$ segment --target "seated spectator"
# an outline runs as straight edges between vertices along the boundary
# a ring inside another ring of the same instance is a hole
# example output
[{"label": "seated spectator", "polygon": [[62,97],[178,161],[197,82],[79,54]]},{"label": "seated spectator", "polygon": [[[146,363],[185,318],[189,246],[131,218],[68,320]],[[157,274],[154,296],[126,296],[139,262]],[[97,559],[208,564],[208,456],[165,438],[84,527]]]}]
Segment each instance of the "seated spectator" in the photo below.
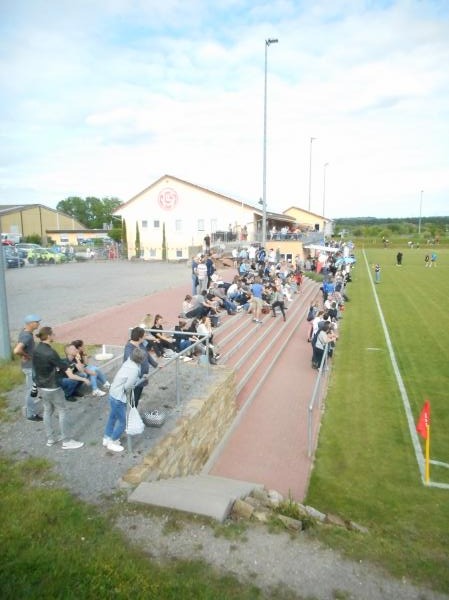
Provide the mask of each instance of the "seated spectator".
[{"label": "seated spectator", "polygon": [[227,296],[225,289],[222,287],[214,287],[210,290],[213,294],[218,300],[221,306],[227,311],[228,315],[232,315],[236,314],[237,307],[235,303],[230,300]]},{"label": "seated spectator", "polygon": [[58,380],[59,386],[63,389],[66,399],[72,401],[76,401],[77,398],[84,396],[80,389],[84,383],[88,386],[91,385],[88,377],[84,370],[84,366],[81,360],[77,349],[72,345],[67,345],[65,348],[65,352],[66,358],[61,360],[61,366],[58,373]]},{"label": "seated spectator", "polygon": [[176,332],[173,337],[175,341],[175,350],[179,353],[186,349],[193,344],[192,337],[194,336],[185,335],[189,330],[188,323],[184,318],[180,318],[178,323],[175,327]]},{"label": "seated spectator", "polygon": [[193,308],[187,312],[185,316],[190,319],[193,318],[199,318],[210,313],[215,314],[216,310],[213,303],[207,299],[207,292],[205,291],[200,294],[193,296],[192,300]]},{"label": "seated spectator", "polygon": [[[197,327],[197,333],[200,335],[206,335],[209,342],[209,362],[212,364],[217,364],[217,360],[220,355],[216,352],[213,343],[213,339],[212,326],[209,317],[203,316],[200,321]],[[203,342],[204,346],[208,345],[205,339]]]},{"label": "seated spectator", "polygon": [[99,389],[98,384],[100,384],[104,389],[109,389],[110,384],[100,367],[88,363],[88,357],[85,351],[83,340],[75,340],[70,343],[78,350],[79,357],[84,367],[84,373],[86,373],[92,386],[92,395],[100,397],[106,395],[106,392]]},{"label": "seated spectator", "polygon": [[164,330],[163,323],[163,316],[159,314],[156,314],[152,328],[154,330],[158,330],[162,333],[155,332],[153,331],[154,336],[158,341],[162,347],[164,351],[163,356],[165,358],[171,358],[168,352],[165,351],[169,350],[175,353],[175,344],[173,338],[161,332]]},{"label": "seated spectator", "polygon": [[192,296],[189,294],[187,294],[184,299],[182,306],[181,315],[179,316],[185,317],[187,313],[193,309]]}]

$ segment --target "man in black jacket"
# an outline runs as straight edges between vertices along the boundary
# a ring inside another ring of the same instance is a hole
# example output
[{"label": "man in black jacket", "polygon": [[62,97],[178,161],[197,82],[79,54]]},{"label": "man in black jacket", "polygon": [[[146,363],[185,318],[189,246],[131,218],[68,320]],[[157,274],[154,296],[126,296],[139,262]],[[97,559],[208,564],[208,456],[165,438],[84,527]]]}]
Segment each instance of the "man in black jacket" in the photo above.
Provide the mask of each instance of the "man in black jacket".
[{"label": "man in black jacket", "polygon": [[[37,335],[40,341],[35,348],[32,359],[33,365],[33,370],[35,381],[43,401],[44,413],[43,421],[47,437],[47,446],[52,446],[59,441],[62,441],[62,449],[77,449],[82,447],[84,443],[69,438],[67,430],[67,416],[66,401],[64,393],[57,380],[57,374],[59,369],[64,367],[62,360],[52,347],[51,344],[54,339],[54,334],[51,327],[42,327]],[[56,437],[53,429],[52,416],[57,409],[59,419],[60,435]]]}]

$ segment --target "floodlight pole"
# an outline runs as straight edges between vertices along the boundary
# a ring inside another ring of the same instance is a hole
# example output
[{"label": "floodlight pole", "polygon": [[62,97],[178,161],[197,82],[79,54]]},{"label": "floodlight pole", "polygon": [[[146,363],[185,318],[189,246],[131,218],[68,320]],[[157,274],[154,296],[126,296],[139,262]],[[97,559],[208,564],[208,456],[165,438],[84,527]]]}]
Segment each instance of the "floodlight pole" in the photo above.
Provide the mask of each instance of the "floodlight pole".
[{"label": "floodlight pole", "polygon": [[309,167],[309,185],[308,206],[308,210],[310,213],[311,207],[311,190],[312,170],[312,147],[313,141],[317,138],[311,137],[310,140],[310,146]]},{"label": "floodlight pole", "polygon": [[265,40],[265,52],[264,85],[264,123],[263,146],[263,197],[262,195],[263,207],[262,232],[262,247],[266,246],[267,233],[266,229],[267,221],[267,201],[266,194],[267,148],[267,62],[268,48],[271,44],[278,43],[278,39],[269,39],[271,38]]}]

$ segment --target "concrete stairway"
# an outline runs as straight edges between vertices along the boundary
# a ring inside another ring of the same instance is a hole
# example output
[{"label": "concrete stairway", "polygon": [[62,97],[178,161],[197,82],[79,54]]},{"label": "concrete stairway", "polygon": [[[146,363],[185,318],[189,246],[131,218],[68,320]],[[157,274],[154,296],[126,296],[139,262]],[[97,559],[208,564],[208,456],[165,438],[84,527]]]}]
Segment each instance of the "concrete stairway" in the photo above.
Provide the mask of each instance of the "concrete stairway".
[{"label": "concrete stairway", "polygon": [[206,516],[222,522],[228,517],[235,499],[246,497],[256,488],[262,489],[263,485],[217,477],[200,475],[201,476],[192,476],[141,483],[130,495],[129,501],[153,505]]},{"label": "concrete stairway", "polygon": [[[241,474],[246,471],[229,471],[228,463],[230,455],[232,464],[249,461],[251,452],[246,449],[241,453],[235,446],[235,432],[245,437],[243,416],[248,410],[257,411],[257,406],[253,406],[254,399],[261,402],[269,382],[285,379],[285,352],[290,352],[295,335],[304,337],[302,332],[298,334],[299,328],[304,328],[309,305],[319,294],[319,285],[306,278],[299,293],[295,295],[288,308],[286,323],[280,317],[272,318],[271,314],[264,315],[262,324],[253,323],[251,315],[239,313],[233,316],[225,316],[222,325],[214,331],[214,344],[219,346],[221,356],[218,363],[235,368],[237,383],[237,401],[239,412],[227,435],[216,449],[205,466],[201,475],[141,483],[129,497],[130,501],[150,504],[203,515],[222,521],[227,517],[235,500],[248,494],[256,487],[270,486],[271,478],[248,465],[247,473],[255,472],[256,477],[247,479]],[[288,436],[287,428],[293,436],[302,435],[294,422],[289,422],[288,413],[280,422],[274,423],[275,435],[282,439]],[[307,377],[303,378],[305,396],[310,399],[313,386],[308,358],[301,368],[308,368]],[[270,465],[275,444],[271,442],[267,457],[260,456],[260,462]],[[296,460],[295,455],[285,458],[288,465]],[[310,466],[307,462],[303,478],[307,479]],[[291,443],[292,453],[298,449]]]}]

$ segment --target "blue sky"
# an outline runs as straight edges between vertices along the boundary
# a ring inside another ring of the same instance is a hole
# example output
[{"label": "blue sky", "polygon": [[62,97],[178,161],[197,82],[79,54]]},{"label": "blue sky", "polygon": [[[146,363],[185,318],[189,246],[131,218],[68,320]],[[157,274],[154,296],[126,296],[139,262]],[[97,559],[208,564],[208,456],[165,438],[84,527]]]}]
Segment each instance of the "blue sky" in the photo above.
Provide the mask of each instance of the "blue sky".
[{"label": "blue sky", "polygon": [[125,201],[167,173],[256,205],[262,194],[264,79],[265,38],[279,38],[279,43],[268,47],[267,209],[279,211],[293,205],[309,208],[310,138],[317,138],[312,142],[311,210],[332,218],[348,216],[417,217],[422,193],[422,216],[449,215],[449,1],[405,0],[392,1],[187,0],[95,0],[6,0],[0,6],[0,79],[3,92],[0,107],[0,204],[41,203],[53,207],[66,196],[115,196]]}]

